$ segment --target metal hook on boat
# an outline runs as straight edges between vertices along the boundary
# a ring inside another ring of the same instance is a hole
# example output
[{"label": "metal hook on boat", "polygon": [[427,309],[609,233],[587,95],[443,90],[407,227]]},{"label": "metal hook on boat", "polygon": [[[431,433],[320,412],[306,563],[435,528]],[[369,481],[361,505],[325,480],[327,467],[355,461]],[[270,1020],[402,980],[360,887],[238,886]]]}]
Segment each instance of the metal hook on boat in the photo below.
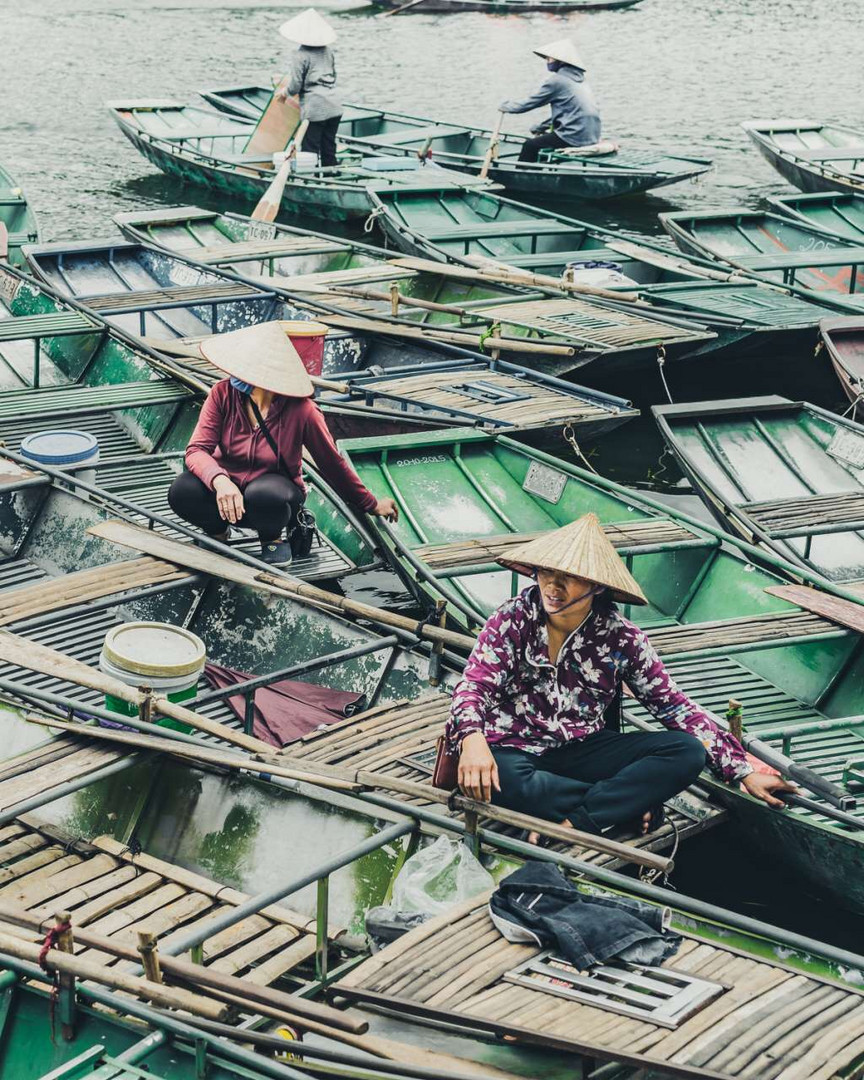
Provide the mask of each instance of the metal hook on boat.
[{"label": "metal hook on boat", "polygon": [[562,430],[562,436],[570,445],[574,453],[582,462],[587,469],[596,475],[599,475],[581,449],[576,439],[572,424],[568,423]]}]

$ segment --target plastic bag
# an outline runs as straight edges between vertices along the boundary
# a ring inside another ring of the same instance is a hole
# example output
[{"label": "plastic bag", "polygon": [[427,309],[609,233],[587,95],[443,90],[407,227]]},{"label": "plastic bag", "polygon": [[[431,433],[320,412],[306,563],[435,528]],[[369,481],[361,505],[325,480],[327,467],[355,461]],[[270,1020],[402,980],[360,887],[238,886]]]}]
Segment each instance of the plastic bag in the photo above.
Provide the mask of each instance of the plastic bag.
[{"label": "plastic bag", "polygon": [[453,905],[494,887],[494,880],[464,843],[441,836],[435,842],[419,851],[407,860],[393,884],[392,905],[398,912],[419,912],[431,915],[443,914]]}]

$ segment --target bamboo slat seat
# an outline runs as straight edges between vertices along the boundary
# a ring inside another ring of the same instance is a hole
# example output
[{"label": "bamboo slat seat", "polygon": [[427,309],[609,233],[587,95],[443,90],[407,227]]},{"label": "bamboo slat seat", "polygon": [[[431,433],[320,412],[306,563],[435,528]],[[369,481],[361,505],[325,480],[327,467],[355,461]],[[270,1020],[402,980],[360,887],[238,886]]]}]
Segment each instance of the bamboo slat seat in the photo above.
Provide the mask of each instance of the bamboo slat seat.
[{"label": "bamboo slat seat", "polygon": [[[493,562],[513,548],[540,535],[536,533],[511,534],[440,544],[421,545],[413,549],[414,554],[435,570],[482,564]],[[641,549],[661,545],[665,548],[679,544],[711,544],[682,525],[665,518],[644,518],[630,522],[605,524],[604,531],[619,553],[637,552]]]},{"label": "bamboo slat seat", "polygon": [[[405,700],[377,707],[307,735],[286,749],[292,760],[301,760],[312,769],[316,766],[348,766],[352,769],[376,772],[384,780],[388,778],[426,785],[430,783],[437,739],[443,732],[449,710],[449,694],[433,693],[412,701]],[[683,839],[720,822],[726,814],[693,791],[688,791],[667,808],[667,822],[662,828],[644,836],[636,836],[622,828],[610,838],[653,851],[666,851],[673,843],[673,825]],[[561,841],[553,841],[551,848],[597,865],[616,866],[620,862],[616,856],[589,850]],[[490,818],[482,820],[481,825],[505,835],[519,835],[519,830]],[[419,805],[432,806],[433,802],[418,796],[396,793],[395,798]]]},{"label": "bamboo slat seat", "polygon": [[104,313],[119,313],[168,305],[201,304],[258,298],[267,295],[249,283],[232,282],[213,282],[196,285],[168,287],[150,290],[132,291],[87,297],[83,301],[91,309]]},{"label": "bamboo slat seat", "polygon": [[30,338],[53,336],[62,336],[87,332],[101,332],[103,327],[85,314],[76,310],[61,310],[61,311],[4,319],[0,319],[0,342],[5,342]]},{"label": "bamboo slat seat", "polygon": [[864,247],[851,246],[813,251],[734,256],[734,261],[747,269],[755,271],[765,271],[773,269],[795,269],[821,266],[854,265],[864,264]]},{"label": "bamboo slat seat", "polygon": [[[70,910],[74,925],[134,945],[139,928],[159,934],[162,947],[178,936],[249,900],[246,894],[185,869],[143,853],[133,855],[125,845],[106,835],[87,843],[64,835],[56,828],[20,818],[0,832],[0,900],[47,919],[58,910]],[[314,954],[316,944],[315,921],[282,905],[272,905],[204,941],[203,963],[217,971],[234,974],[258,985],[268,985]],[[78,954],[108,966],[125,962],[91,948]],[[341,932],[334,927],[331,939]]]},{"label": "bamboo slat seat", "polygon": [[260,258],[265,259],[297,254],[313,254],[347,250],[351,246],[347,243],[341,244],[321,237],[290,236],[277,236],[271,239],[230,242],[226,237],[226,243],[190,249],[189,253],[199,262],[212,263]]},{"label": "bamboo slat seat", "polygon": [[645,1018],[627,1018],[595,1004],[561,998],[539,988],[509,982],[507,974],[542,951],[535,946],[508,943],[495,929],[486,907],[489,894],[482,894],[409,933],[350,972],[336,986],[347,998],[384,1004],[387,999],[400,1000],[400,1014],[414,1006],[435,1018],[454,1020],[473,1018],[494,1025],[498,1037],[508,1033],[530,1032],[532,1042],[542,1044],[545,1039],[559,1050],[589,1045],[599,1049],[645,1055],[658,1064],[663,1062],[711,1071],[712,1076],[745,1077],[751,1080],[828,1080],[836,1075],[859,1075],[848,1071],[864,1049],[864,996],[859,988],[782,967],[780,960],[756,959],[686,932],[678,953],[664,962],[664,968],[718,983],[724,990],[709,1003],[670,1029]]},{"label": "bamboo slat seat", "polygon": [[396,146],[418,142],[423,142],[431,138],[441,138],[467,135],[471,129],[457,126],[448,126],[441,124],[433,124],[425,127],[421,126],[414,126],[374,135],[374,143],[377,145]]},{"label": "bamboo slat seat", "polygon": [[432,240],[441,241],[481,239],[514,236],[553,235],[565,231],[561,222],[555,219],[533,218],[525,221],[492,221],[481,224],[474,222],[463,225],[447,225],[440,228],[433,226],[423,232]]},{"label": "bamboo slat seat", "polygon": [[417,272],[405,267],[395,266],[388,262],[376,265],[362,266],[339,270],[293,276],[286,278],[281,284],[292,291],[314,291],[357,283],[361,284],[386,281],[387,282],[408,280],[417,276]]},{"label": "bamboo slat seat", "polygon": [[864,527],[864,491],[847,491],[820,495],[814,495],[795,498],[741,503],[740,508],[748,514],[756,524],[770,535],[778,534],[793,535],[797,529],[819,532],[819,526],[837,525],[849,522],[850,526]]},{"label": "bamboo slat seat", "polygon": [[547,332],[581,338],[590,343],[614,347],[623,347],[651,342],[688,340],[696,335],[696,330],[656,322],[628,312],[602,308],[583,301],[569,298],[521,302],[482,308],[482,313],[505,323],[523,323]]},{"label": "bamboo slat seat", "polygon": [[0,423],[8,419],[16,420],[16,428],[21,428],[24,415],[28,420],[56,415],[69,416],[73,411],[77,416],[112,409],[121,409],[178,402],[191,398],[191,391],[173,380],[157,379],[142,382],[107,385],[81,386],[74,384],[36,389],[32,388],[4,392],[0,399]]},{"label": "bamboo slat seat", "polygon": [[650,630],[650,639],[660,655],[666,657],[709,648],[721,649],[753,643],[776,642],[819,634],[832,633],[843,636],[849,633],[827,619],[802,611],[785,611],[710,622],[659,627]]}]

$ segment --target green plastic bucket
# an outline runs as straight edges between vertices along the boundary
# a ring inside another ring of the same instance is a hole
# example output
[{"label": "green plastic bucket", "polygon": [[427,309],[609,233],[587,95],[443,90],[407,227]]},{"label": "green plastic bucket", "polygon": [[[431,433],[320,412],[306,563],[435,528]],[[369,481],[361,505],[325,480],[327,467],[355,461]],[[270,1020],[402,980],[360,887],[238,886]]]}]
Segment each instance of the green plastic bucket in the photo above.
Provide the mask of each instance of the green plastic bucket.
[{"label": "green plastic bucket", "polygon": [[[196,697],[198,681],[206,660],[206,649],[201,639],[189,631],[166,623],[150,622],[127,622],[111,629],[106,636],[99,661],[100,670],[134,688],[147,686],[173,703],[181,703]],[[105,709],[125,717],[136,716],[138,711],[135,706],[110,694],[105,694]],[[168,717],[155,718],[161,726],[185,732],[193,730],[190,726]]]}]

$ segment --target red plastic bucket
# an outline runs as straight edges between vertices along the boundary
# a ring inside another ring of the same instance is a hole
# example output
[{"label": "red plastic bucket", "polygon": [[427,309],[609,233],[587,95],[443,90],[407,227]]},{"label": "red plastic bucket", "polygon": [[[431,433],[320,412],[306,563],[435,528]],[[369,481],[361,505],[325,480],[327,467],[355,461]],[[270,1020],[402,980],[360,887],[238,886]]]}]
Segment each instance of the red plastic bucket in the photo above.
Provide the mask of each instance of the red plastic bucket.
[{"label": "red plastic bucket", "polygon": [[323,365],[324,341],[329,328],[323,324],[311,321],[290,320],[282,320],[281,324],[301,359],[309,375],[318,376],[322,375]]}]

